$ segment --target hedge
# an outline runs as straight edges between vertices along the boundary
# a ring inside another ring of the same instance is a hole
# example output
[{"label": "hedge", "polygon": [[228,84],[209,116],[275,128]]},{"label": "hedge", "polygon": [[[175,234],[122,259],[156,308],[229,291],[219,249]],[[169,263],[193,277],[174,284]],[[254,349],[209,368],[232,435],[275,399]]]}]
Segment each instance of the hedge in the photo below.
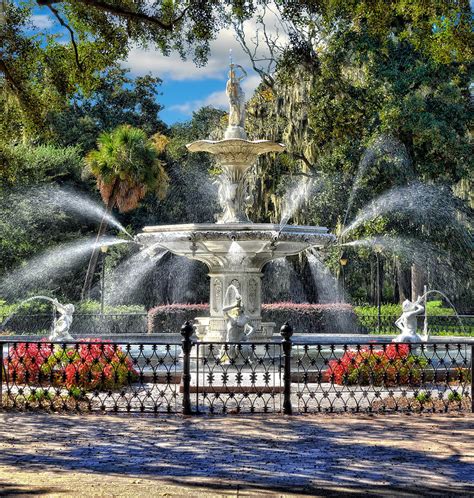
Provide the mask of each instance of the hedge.
[{"label": "hedge", "polygon": [[[262,321],[267,322],[275,322],[278,329],[286,320],[290,323],[296,333],[358,333],[357,319],[352,306],[344,303],[316,304],[281,302],[262,305]],[[148,333],[178,332],[182,324],[188,320],[192,321],[198,316],[209,316],[209,304],[171,304],[156,306],[148,311]]]}]

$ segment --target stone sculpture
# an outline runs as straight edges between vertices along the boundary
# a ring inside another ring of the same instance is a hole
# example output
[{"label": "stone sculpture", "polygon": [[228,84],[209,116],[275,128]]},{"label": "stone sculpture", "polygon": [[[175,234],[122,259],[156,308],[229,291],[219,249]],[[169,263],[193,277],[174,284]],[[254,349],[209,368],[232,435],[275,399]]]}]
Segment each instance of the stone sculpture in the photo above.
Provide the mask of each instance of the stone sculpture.
[{"label": "stone sculpture", "polygon": [[[261,281],[265,264],[275,259],[298,254],[310,247],[323,247],[335,240],[325,227],[285,226],[285,231],[280,224],[254,223],[248,218],[248,206],[257,203],[254,183],[250,171],[262,154],[283,152],[286,146],[267,140],[248,140],[244,127],[245,109],[244,95],[240,84],[246,72],[231,62],[226,90],[229,100],[229,123],[223,140],[198,140],[187,145],[189,152],[204,152],[212,154],[222,172],[217,181],[218,195],[222,211],[217,217],[217,223],[146,226],[136,240],[145,246],[160,247],[178,255],[205,263],[208,267],[210,280],[210,317],[196,317],[198,336],[206,341],[221,343],[231,336],[239,338],[244,322],[254,328],[253,340],[265,340],[273,335],[274,322],[262,322],[261,309]],[[238,289],[245,311],[237,309],[236,292],[227,301],[225,290],[237,279],[241,285]],[[236,301],[225,313],[223,308]],[[230,318],[231,310],[238,315]],[[207,354],[203,345],[203,355]]]},{"label": "stone sculpture", "polygon": [[[255,332],[255,328],[250,324],[251,318],[245,314],[245,310],[242,304],[242,299],[240,295],[236,294],[235,302],[230,305],[223,307],[224,316],[226,320],[226,343],[238,343],[245,341],[253,336]],[[229,360],[234,360],[239,356],[238,344],[227,344],[228,347],[227,351],[222,350],[220,354],[224,355],[226,354]]]},{"label": "stone sculpture", "polygon": [[401,331],[401,333],[392,342],[421,342],[422,338],[417,333],[417,316],[424,312],[424,307],[421,303],[423,298],[420,295],[414,303],[407,299],[402,303],[402,316],[394,323]]},{"label": "stone sculpture", "polygon": [[[226,86],[226,91],[229,101],[229,114],[228,129],[226,133],[226,138],[246,138],[246,134],[244,129],[245,113],[245,95],[240,85],[240,81],[244,79],[247,75],[246,71],[239,65],[237,65],[230,63],[229,79]],[[238,69],[241,75],[238,75],[236,71]]]},{"label": "stone sculpture", "polygon": [[73,304],[60,304],[56,298],[52,301],[56,311],[60,312],[60,317],[55,320],[53,326],[53,330],[49,338],[51,342],[71,341],[75,339],[69,334],[69,330],[71,326],[73,319],[73,315],[75,308]]}]

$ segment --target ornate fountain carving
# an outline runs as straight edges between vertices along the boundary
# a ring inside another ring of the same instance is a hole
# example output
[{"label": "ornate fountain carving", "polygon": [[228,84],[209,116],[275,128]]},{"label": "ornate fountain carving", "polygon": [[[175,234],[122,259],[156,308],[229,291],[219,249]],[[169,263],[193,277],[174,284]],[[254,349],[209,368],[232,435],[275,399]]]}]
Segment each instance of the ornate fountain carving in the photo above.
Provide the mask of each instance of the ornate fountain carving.
[{"label": "ornate fountain carving", "polygon": [[[207,152],[215,155],[217,162],[223,171],[217,181],[219,202],[223,211],[217,218],[217,223],[233,223],[250,222],[246,213],[246,209],[252,201],[246,176],[248,171],[255,163],[259,155],[270,152],[280,152],[284,150],[285,146],[281,144],[265,140],[249,141],[244,128],[245,112],[244,93],[239,82],[247,75],[241,66],[237,66],[231,63],[226,90],[229,100],[229,120],[224,139],[219,141],[199,140],[187,145],[189,152]],[[240,70],[240,77],[237,73],[236,69]]]},{"label": "ornate fountain carving", "polygon": [[260,154],[284,151],[284,145],[266,140],[248,141],[244,126],[245,110],[244,95],[239,82],[246,76],[241,67],[231,64],[226,90],[229,97],[229,122],[224,139],[219,141],[203,140],[196,141],[186,146],[190,152],[207,152],[213,154],[223,172],[218,179],[219,199],[222,211],[216,224],[201,224],[154,226],[146,227],[138,237],[139,242],[146,245],[156,245],[164,248],[175,254],[203,262],[208,266],[211,283],[210,317],[197,317],[199,337],[212,341],[222,341],[226,339],[229,320],[224,311],[228,304],[223,291],[231,286],[237,288],[246,317],[253,330],[253,337],[258,340],[271,337],[275,323],[261,323],[261,278],[264,265],[274,259],[297,254],[312,246],[324,246],[335,239],[324,227],[288,226],[282,231],[278,224],[255,224],[249,220],[246,211],[248,205],[252,200],[252,189],[249,183],[248,171],[255,163]]}]

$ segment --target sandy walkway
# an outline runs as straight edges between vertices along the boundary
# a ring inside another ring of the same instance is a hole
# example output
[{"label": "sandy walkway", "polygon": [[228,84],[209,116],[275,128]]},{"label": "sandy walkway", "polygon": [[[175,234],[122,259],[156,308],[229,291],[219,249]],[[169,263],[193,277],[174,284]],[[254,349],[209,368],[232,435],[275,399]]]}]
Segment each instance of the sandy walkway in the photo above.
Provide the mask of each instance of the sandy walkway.
[{"label": "sandy walkway", "polygon": [[471,414],[457,415],[392,415],[380,416],[354,415],[218,417],[166,417],[91,415],[81,416],[32,413],[0,413],[0,494],[26,494],[62,496],[220,496],[246,496],[269,495],[273,496],[350,494],[415,496],[421,494],[442,495],[457,494],[474,496],[474,418]]}]

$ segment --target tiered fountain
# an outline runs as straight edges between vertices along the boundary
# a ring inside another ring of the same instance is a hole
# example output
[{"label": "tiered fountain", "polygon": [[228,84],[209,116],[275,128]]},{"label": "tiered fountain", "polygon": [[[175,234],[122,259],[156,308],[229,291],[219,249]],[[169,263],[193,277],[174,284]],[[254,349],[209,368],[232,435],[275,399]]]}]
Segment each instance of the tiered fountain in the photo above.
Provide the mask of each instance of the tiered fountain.
[{"label": "tiered fountain", "polygon": [[244,126],[245,109],[244,94],[239,83],[245,74],[237,75],[240,67],[231,63],[226,90],[229,100],[229,123],[223,141],[200,140],[187,145],[189,152],[207,152],[214,155],[223,172],[218,179],[219,189],[219,202],[223,211],[214,224],[188,224],[153,226],[145,227],[142,233],[137,236],[139,243],[151,247],[163,248],[177,255],[203,262],[208,266],[210,279],[210,317],[196,317],[198,337],[202,340],[219,342],[226,340],[228,317],[225,308],[239,296],[248,322],[254,332],[252,340],[262,340],[272,336],[275,324],[262,322],[261,313],[261,281],[263,266],[271,260],[297,254],[311,247],[322,247],[335,240],[325,227],[305,226],[286,226],[283,231],[279,225],[254,223],[249,220],[246,210],[253,202],[248,172],[261,154],[284,151],[284,145],[266,140],[248,141]]}]

